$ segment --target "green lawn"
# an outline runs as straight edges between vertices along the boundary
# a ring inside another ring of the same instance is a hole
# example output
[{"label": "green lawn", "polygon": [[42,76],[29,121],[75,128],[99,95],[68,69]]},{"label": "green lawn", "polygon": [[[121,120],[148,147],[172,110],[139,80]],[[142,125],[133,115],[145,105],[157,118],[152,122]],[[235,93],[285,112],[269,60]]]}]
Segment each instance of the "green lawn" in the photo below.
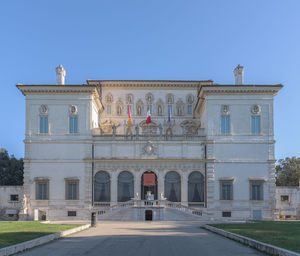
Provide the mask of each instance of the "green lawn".
[{"label": "green lawn", "polygon": [[224,224],[210,225],[233,233],[235,233],[249,237],[262,242],[270,244],[293,251],[300,253],[300,221],[296,222],[297,221],[261,221],[263,222],[258,222],[243,224]]},{"label": "green lawn", "polygon": [[67,224],[43,224],[39,222],[33,221],[0,221],[0,248],[23,242],[54,233],[80,226],[81,225]]}]

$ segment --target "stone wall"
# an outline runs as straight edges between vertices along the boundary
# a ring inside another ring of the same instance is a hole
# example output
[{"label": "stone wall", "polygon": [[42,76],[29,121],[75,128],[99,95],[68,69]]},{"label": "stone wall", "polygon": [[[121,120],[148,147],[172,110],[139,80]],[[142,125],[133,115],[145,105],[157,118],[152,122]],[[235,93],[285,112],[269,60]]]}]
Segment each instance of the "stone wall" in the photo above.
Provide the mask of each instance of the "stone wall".
[{"label": "stone wall", "polygon": [[23,186],[0,186],[0,220],[14,220],[18,219],[19,210],[20,210],[23,197]]},{"label": "stone wall", "polygon": [[277,217],[283,219],[300,219],[300,187],[296,187],[280,186],[281,187],[276,187],[276,207]]}]

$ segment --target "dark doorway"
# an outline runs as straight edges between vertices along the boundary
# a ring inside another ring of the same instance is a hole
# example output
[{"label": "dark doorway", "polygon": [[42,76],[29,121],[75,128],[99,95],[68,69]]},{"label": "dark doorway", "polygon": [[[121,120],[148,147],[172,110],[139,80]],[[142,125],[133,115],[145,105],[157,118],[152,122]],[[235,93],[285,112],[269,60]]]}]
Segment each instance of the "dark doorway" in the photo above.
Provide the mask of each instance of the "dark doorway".
[{"label": "dark doorway", "polygon": [[[146,200],[147,198],[147,192],[150,191],[153,196],[153,199],[156,200],[158,199],[157,192],[157,177],[154,172],[148,171],[144,173],[141,178],[141,198],[142,200]],[[149,185],[144,185],[144,174],[153,174],[155,179],[154,184]]]},{"label": "dark doorway", "polygon": [[153,217],[153,213],[152,210],[146,210],[145,213],[145,220],[148,221],[152,221]]}]

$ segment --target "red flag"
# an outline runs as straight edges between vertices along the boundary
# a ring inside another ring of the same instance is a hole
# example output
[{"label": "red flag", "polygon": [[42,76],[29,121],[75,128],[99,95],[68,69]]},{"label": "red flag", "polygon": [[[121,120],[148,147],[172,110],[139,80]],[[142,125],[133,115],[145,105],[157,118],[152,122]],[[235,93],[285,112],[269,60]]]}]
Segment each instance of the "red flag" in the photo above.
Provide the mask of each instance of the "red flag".
[{"label": "red flag", "polygon": [[155,174],[153,173],[144,173],[143,176],[143,185],[146,186],[155,186]]}]

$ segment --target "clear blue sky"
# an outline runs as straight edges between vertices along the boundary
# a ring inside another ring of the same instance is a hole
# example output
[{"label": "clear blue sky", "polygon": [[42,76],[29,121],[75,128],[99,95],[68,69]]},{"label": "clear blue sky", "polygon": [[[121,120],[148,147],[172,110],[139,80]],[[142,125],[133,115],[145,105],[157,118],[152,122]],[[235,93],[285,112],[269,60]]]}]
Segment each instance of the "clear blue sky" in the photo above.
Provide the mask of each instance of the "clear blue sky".
[{"label": "clear blue sky", "polygon": [[92,1],[20,0],[9,0],[0,2],[0,84],[1,88],[0,101],[0,145],[16,156],[23,157],[24,151],[25,102],[24,97],[15,87],[18,82],[26,84],[55,84],[55,67],[62,63],[67,72],[66,83],[81,84],[87,79],[164,79],[197,80],[211,79],[220,84],[234,83],[233,69],[238,63],[245,66],[245,84],[276,84],[281,83],[285,86],[275,98],[275,122],[276,158],[288,156],[300,156],[300,100],[300,1],[254,0],[180,0],[96,0]]}]

